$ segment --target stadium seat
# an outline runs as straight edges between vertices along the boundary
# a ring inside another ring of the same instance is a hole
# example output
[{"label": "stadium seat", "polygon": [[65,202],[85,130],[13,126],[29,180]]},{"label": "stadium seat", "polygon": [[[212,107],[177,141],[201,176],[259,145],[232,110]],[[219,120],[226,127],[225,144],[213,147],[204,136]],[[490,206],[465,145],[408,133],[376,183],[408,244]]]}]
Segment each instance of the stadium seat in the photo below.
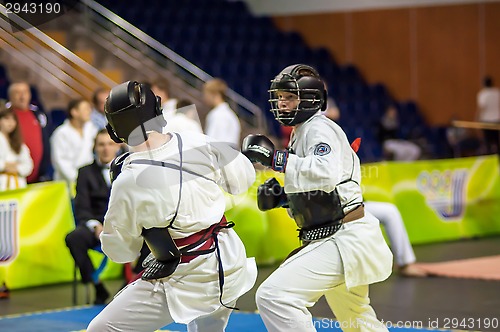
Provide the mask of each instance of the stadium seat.
[{"label": "stadium seat", "polygon": [[67,117],[66,110],[62,109],[53,109],[48,114],[51,125],[51,129],[50,132],[52,133],[56,128],[62,124]]}]

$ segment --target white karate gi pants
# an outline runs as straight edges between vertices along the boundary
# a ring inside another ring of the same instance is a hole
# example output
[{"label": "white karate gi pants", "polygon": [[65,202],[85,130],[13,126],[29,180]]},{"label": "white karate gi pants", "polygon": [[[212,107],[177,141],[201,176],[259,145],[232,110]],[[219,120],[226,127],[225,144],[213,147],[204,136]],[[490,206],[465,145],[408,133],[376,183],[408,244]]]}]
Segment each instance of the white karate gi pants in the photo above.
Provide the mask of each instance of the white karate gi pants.
[{"label": "white karate gi pants", "polygon": [[343,262],[338,248],[334,238],[323,241],[312,250],[292,256],[286,264],[280,266],[259,288],[256,295],[256,301],[261,316],[269,332],[305,332],[316,331],[312,321],[312,317],[307,308],[313,306],[321,296],[325,295],[328,303],[337,318],[339,326],[344,331],[387,331],[386,327],[378,320],[374,311],[370,304],[368,293],[368,285],[357,286],[347,289],[345,284]]},{"label": "white karate gi pants", "polygon": [[[108,304],[99,315],[95,317],[87,328],[87,332],[128,332],[132,331],[137,332],[153,332],[173,322],[173,320],[169,313],[167,300],[165,294],[165,288],[160,284],[156,287],[156,281],[145,281],[140,279],[129,285]],[[219,309],[208,315],[200,317],[189,323],[188,328],[188,332],[222,332],[225,328],[232,310],[221,306]],[[234,306],[234,302],[227,306]]]}]

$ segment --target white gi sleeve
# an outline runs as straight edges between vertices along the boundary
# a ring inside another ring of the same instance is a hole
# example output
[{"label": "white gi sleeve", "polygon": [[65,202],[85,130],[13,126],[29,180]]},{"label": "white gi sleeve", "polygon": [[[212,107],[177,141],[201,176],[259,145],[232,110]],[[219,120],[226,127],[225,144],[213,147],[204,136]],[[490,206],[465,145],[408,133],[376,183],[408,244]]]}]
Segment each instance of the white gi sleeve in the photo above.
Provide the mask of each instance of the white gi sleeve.
[{"label": "white gi sleeve", "polygon": [[322,190],[330,193],[341,180],[343,172],[343,155],[352,151],[344,151],[341,134],[326,124],[318,123],[307,132],[305,136],[296,138],[305,140],[305,157],[300,157],[295,154],[289,153],[288,160],[285,171],[285,193],[293,193],[317,190]]},{"label": "white gi sleeve", "polygon": [[24,144],[23,144],[19,155],[18,164],[18,172],[20,176],[26,177],[30,175],[32,173],[33,169],[33,161],[31,157],[29,148]]},{"label": "white gi sleeve", "polygon": [[105,216],[103,230],[100,237],[103,252],[113,261],[119,263],[126,263],[135,260],[138,256],[143,245],[142,228],[138,223],[142,214],[147,213],[148,205],[154,204],[152,201],[148,203],[149,194],[143,194],[138,187],[130,183],[133,179],[133,176],[125,177],[122,173],[119,178],[113,183],[108,210]]},{"label": "white gi sleeve", "polygon": [[211,141],[210,146],[215,158],[215,169],[219,170],[216,180],[217,184],[225,191],[230,194],[236,195],[245,192],[255,181],[255,170],[251,162],[242,154],[226,143]]}]

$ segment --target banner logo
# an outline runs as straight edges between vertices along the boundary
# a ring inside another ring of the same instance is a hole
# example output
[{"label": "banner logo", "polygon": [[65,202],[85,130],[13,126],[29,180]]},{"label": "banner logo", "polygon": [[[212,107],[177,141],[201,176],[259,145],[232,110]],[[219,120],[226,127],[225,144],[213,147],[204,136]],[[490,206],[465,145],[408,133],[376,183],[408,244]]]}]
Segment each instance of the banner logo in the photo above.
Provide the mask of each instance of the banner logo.
[{"label": "banner logo", "polygon": [[453,171],[449,170],[441,172],[436,170],[431,172],[425,171],[421,172],[417,179],[417,188],[425,198],[426,202],[436,213],[440,218],[446,221],[453,221],[459,219],[463,216],[465,208],[465,195],[466,183],[468,174],[467,169],[458,169]]},{"label": "banner logo", "polygon": [[15,259],[19,252],[19,241],[18,218],[18,205],[17,201],[0,201],[0,265],[9,263]]}]

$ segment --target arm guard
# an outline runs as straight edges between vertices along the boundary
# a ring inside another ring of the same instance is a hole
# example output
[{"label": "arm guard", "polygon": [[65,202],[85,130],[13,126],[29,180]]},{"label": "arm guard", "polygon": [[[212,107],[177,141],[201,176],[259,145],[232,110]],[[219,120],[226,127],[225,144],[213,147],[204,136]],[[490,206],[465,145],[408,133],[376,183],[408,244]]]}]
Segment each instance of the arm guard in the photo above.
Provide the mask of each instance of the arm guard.
[{"label": "arm guard", "polygon": [[142,279],[147,280],[159,279],[167,277],[174,273],[180,262],[181,254],[170,234],[168,228],[159,228],[143,229],[142,236],[143,236],[155,259],[151,260],[147,266],[142,276]]}]

